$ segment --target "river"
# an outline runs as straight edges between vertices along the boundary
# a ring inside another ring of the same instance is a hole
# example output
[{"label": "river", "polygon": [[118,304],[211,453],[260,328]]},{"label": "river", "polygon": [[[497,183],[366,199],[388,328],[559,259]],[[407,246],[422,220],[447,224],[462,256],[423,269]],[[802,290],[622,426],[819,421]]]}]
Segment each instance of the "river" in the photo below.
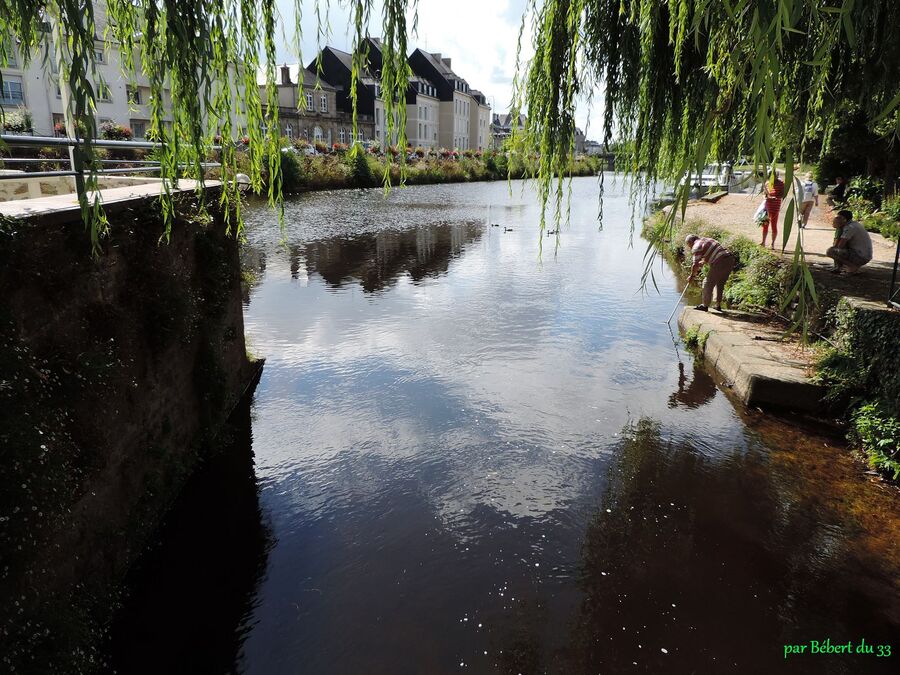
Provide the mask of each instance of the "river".
[{"label": "river", "polygon": [[[654,265],[657,290],[640,291],[646,243],[631,231],[632,210],[623,185],[607,175],[602,228],[597,221],[597,179],[574,180],[570,216],[558,239],[538,234],[539,209],[530,189],[502,183],[426,186],[403,189],[312,193],[287,203],[285,243],[275,217],[263,207],[249,208],[245,260],[257,277],[245,302],[245,327],[251,351],[267,359],[253,402],[237,412],[219,455],[192,479],[159,537],[130,580],[130,593],[111,631],[110,667],[121,673],[369,673],[866,672],[891,669],[890,659],[871,654],[811,654],[810,641],[900,646],[898,493],[871,481],[834,433],[806,421],[743,409],[677,341],[664,323],[681,291],[667,266]],[[785,658],[785,645],[807,645],[805,653]]]}]

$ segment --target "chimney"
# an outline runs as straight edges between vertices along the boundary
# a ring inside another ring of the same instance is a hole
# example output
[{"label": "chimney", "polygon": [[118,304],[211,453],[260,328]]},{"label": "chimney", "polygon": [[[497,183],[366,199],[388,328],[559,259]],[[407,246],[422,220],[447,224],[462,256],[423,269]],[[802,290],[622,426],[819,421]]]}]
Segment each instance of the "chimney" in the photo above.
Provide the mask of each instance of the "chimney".
[{"label": "chimney", "polygon": [[452,69],[451,62],[451,58],[445,58],[441,59],[448,69]]},{"label": "chimney", "polygon": [[290,68],[286,64],[280,67],[281,75],[281,85],[291,85],[290,72]]}]

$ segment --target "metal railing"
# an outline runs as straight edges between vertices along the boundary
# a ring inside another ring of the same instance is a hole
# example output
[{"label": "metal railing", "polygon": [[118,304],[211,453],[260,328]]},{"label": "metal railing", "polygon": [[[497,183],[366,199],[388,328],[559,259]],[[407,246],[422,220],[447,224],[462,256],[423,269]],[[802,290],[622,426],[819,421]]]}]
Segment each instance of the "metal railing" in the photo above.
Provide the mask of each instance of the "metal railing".
[{"label": "metal railing", "polygon": [[[0,161],[3,165],[16,164],[54,164],[69,165],[69,170],[29,171],[18,171],[0,174],[0,180],[7,180],[42,177],[71,176],[77,175],[70,151],[69,157],[0,157]],[[69,150],[81,144],[80,140],[64,137],[51,137],[11,134],[0,134],[1,147],[63,147]],[[99,175],[112,175],[119,174],[157,172],[161,167],[160,162],[152,160],[126,159],[100,159],[102,165],[130,165],[124,168],[101,168],[95,172]],[[98,148],[114,149],[151,150],[163,147],[163,144],[147,141],[128,141],[101,139],[92,139],[92,145]],[[221,167],[219,162],[204,162],[199,165],[204,169]],[[220,150],[222,145],[212,145],[210,150]]]}]

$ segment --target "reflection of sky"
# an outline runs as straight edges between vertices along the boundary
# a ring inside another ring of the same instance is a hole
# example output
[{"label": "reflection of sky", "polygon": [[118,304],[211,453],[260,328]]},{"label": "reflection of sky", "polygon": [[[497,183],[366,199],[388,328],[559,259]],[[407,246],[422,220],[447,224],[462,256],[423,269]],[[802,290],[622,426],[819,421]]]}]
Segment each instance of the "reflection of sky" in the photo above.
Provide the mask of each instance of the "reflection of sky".
[{"label": "reflection of sky", "polygon": [[[307,255],[292,279],[290,252],[280,245],[277,225],[258,223],[247,232],[251,250],[265,253],[266,268],[246,307],[246,328],[253,350],[268,360],[255,400],[254,443],[262,502],[271,518],[276,539],[245,651],[245,666],[252,672],[351,672],[369,657],[388,669],[390,649],[407,650],[405,663],[423,666],[393,672],[447,671],[476,652],[497,650],[498,625],[512,620],[512,593],[544,605],[551,622],[564,620],[571,607],[582,536],[628,422],[642,416],[664,421],[666,437],[690,438],[698,452],[720,459],[745,449],[745,433],[730,404],[720,393],[698,410],[668,406],[679,376],[673,339],[663,322],[679,297],[666,270],[657,275],[661,293],[640,294],[644,243],[628,247],[631,209],[625,196],[606,193],[604,229],[597,227],[595,180],[576,180],[572,219],[554,256],[554,237],[545,237],[542,260],[537,255],[537,210],[531,198],[500,183],[396,189],[386,201],[378,191],[313,194],[287,206],[287,244],[326,255],[330,266],[343,259],[342,241],[354,240],[356,253],[337,283],[326,284]],[[430,273],[412,282],[409,261],[359,259],[360,239],[387,232],[403,251],[419,241],[453,240],[454,246],[433,249],[447,260],[430,260]],[[357,275],[374,267],[392,274],[379,291],[365,292]],[[461,619],[465,613],[492,626],[480,632]]]}]

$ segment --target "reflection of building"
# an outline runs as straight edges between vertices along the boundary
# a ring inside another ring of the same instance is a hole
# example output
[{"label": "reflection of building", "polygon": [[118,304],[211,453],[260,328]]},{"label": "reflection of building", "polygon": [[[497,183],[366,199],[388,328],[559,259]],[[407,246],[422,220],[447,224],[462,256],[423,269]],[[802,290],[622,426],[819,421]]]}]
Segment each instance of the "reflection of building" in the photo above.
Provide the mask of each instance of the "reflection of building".
[{"label": "reflection of building", "polygon": [[[446,273],[451,259],[461,253],[469,243],[479,239],[483,231],[481,224],[461,223],[450,225],[431,225],[403,231],[388,230],[352,238],[334,238],[304,244],[302,255],[308,274],[318,273],[330,286],[340,287],[348,283],[359,282],[367,293],[378,291],[394,284],[400,276],[407,275],[416,283],[427,277],[437,277]],[[297,255],[292,253],[292,270],[300,265]]]}]

